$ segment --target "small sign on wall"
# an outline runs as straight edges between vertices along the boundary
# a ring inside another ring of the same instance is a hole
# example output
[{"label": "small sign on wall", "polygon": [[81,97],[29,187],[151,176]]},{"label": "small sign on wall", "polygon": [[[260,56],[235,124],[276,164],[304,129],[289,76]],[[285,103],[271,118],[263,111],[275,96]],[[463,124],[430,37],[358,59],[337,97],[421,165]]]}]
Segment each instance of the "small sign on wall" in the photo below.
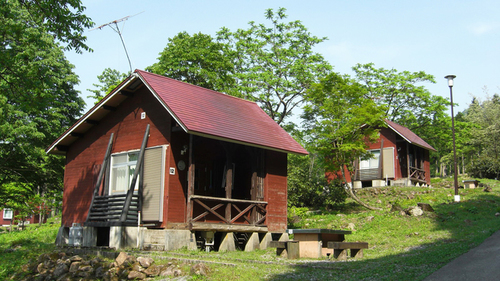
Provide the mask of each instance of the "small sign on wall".
[{"label": "small sign on wall", "polygon": [[170,167],[169,170],[169,174],[171,175],[175,175],[175,167]]}]

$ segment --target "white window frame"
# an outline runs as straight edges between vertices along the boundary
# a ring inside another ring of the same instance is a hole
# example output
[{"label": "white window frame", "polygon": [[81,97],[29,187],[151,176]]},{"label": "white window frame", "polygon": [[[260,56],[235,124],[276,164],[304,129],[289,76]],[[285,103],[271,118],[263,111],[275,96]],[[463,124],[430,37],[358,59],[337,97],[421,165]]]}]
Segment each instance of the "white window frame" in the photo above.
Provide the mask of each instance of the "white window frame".
[{"label": "white window frame", "polygon": [[[130,174],[130,166],[137,166],[138,160],[139,159],[131,161],[128,159],[129,154],[137,154],[137,159],[140,152],[139,150],[132,150],[130,151],[115,153],[111,155],[110,176],[109,191],[108,189],[110,195],[125,194],[128,192],[133,175],[134,174]],[[114,174],[116,170],[115,169],[122,167],[128,167],[125,171],[126,174],[125,177],[127,179],[127,186],[123,189],[118,190],[114,189],[115,185],[115,181]],[[115,159],[119,156],[124,156],[122,155],[127,155],[127,161],[123,162],[115,163]],[[137,179],[135,187],[133,192],[137,192],[139,188],[140,174]]]},{"label": "white window frame", "polygon": [[13,210],[9,208],[4,208],[3,211],[3,219],[6,220],[12,220],[13,216]]},{"label": "white window frame", "polygon": [[372,152],[370,153],[374,154],[374,157],[364,160],[360,160],[359,170],[370,169],[375,169],[379,168],[380,150],[381,149],[376,149],[374,150],[370,150],[367,152]]}]

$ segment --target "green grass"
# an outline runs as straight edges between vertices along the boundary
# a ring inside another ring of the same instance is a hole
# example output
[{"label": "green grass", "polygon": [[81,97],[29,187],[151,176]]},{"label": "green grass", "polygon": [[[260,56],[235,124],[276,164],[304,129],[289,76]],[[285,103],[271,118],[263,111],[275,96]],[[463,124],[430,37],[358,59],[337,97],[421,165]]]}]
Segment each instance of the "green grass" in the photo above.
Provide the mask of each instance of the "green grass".
[{"label": "green grass", "polygon": [[51,219],[46,223],[41,226],[37,224],[29,225],[22,231],[14,231],[10,233],[6,230],[9,228],[2,228],[0,234],[0,260],[2,261],[0,264],[0,280],[7,280],[15,273],[20,271],[22,265],[29,263],[32,258],[36,258],[41,254],[53,251],[55,248],[54,242],[60,225],[60,220],[56,219]]},{"label": "green grass", "polygon": [[[328,211],[300,212],[301,218],[294,221],[293,228],[315,228],[352,229],[353,233],[346,237],[347,241],[364,241],[369,243],[370,247],[364,251],[364,258],[345,262],[309,259],[289,260],[277,257],[273,249],[245,252],[239,251],[226,253],[182,250],[155,254],[187,264],[195,260],[205,261],[210,269],[208,277],[195,277],[195,280],[344,280],[421,280],[453,259],[479,244],[500,228],[500,218],[494,215],[500,211],[500,184],[492,180],[481,180],[494,189],[492,192],[484,192],[483,188],[460,190],[461,202],[453,203],[453,189],[445,188],[452,185],[449,180],[433,180],[434,188],[418,187],[401,187],[371,188],[358,191],[357,195],[365,202],[384,209],[380,211],[370,211],[349,200],[337,209]],[[29,227],[26,231],[9,234],[0,233],[0,258],[5,262],[0,265],[0,280],[10,276],[32,257],[52,250],[58,223],[38,228]],[[436,212],[426,212],[423,216],[417,217],[406,216],[397,211],[391,213],[391,206],[397,204],[404,209],[419,203],[429,203]]]}]

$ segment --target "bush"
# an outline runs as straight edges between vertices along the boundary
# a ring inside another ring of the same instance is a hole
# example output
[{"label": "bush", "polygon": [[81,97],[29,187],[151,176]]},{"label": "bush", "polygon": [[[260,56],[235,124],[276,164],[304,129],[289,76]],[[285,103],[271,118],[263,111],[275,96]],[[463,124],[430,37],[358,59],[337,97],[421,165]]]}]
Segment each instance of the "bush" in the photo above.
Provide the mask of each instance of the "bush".
[{"label": "bush", "polygon": [[479,178],[498,179],[500,175],[500,161],[496,159],[489,157],[483,157],[485,156],[479,158],[475,161],[470,163],[467,167],[467,171],[470,176],[475,178]]}]

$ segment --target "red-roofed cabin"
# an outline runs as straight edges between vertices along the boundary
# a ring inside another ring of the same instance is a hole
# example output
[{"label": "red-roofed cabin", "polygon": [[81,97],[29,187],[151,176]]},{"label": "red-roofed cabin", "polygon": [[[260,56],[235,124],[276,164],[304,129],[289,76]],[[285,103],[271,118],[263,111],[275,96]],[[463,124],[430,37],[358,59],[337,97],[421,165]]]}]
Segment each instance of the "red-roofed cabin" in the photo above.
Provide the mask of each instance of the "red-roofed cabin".
[{"label": "red-roofed cabin", "polygon": [[[19,213],[16,211],[9,208],[5,208],[1,210],[0,211],[0,226],[19,225],[23,224],[24,222],[24,225],[29,224],[39,223],[39,215],[33,214],[27,217],[23,218],[23,221],[20,221],[18,217],[16,220],[16,217]],[[44,219],[45,223],[46,219]]]},{"label": "red-roofed cabin", "polygon": [[194,247],[196,242],[222,249],[231,249],[232,233],[239,233],[254,244],[270,238],[266,233],[284,233],[287,226],[287,153],[306,154],[308,153],[255,103],[147,72],[137,70],[96,105],[62,135],[48,148],[47,153],[66,155],[62,219],[58,242],[64,244],[72,225],[77,222],[83,226],[83,242],[84,246],[149,247],[169,250],[185,246]]},{"label": "red-roofed cabin", "polygon": [[[391,121],[385,120],[387,127],[380,128],[380,137],[377,142],[368,144],[368,150],[373,153],[373,158],[366,160],[358,160],[355,164],[354,179],[353,183],[355,188],[392,185],[393,186],[430,185],[430,164],[429,151],[436,151],[433,147],[407,128]],[[346,172],[347,181],[351,182],[350,174]]]}]

